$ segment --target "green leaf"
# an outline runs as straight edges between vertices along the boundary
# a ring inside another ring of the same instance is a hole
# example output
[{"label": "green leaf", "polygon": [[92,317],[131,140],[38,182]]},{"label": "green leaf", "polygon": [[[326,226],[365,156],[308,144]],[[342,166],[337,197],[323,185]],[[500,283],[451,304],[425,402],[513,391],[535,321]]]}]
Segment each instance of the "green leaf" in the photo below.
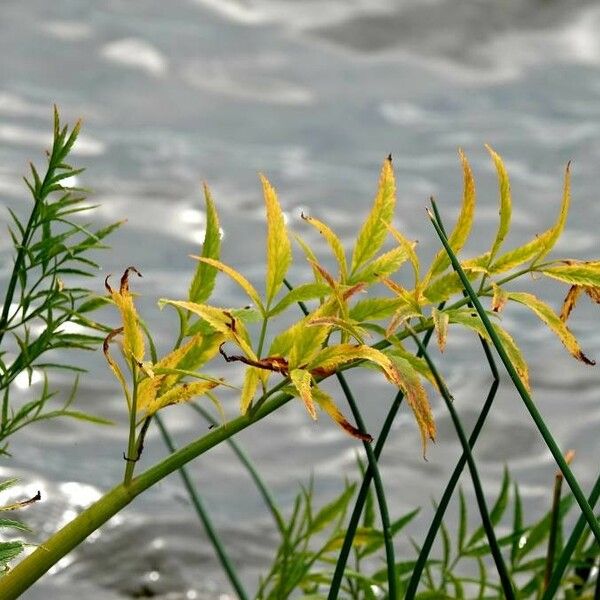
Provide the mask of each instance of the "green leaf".
[{"label": "green leaf", "polygon": [[307,301],[328,296],[331,294],[331,289],[328,285],[321,283],[306,283],[296,287],[287,294],[269,311],[268,316],[270,317],[275,316],[283,311],[293,304]]},{"label": "green leaf", "polygon": [[[510,480],[507,468],[505,467],[504,469],[501,487],[498,497],[490,513],[490,520],[493,526],[497,525],[500,521],[508,505],[510,484]],[[486,535],[483,526],[480,526],[471,537],[467,543],[467,548],[471,548]]]},{"label": "green leaf", "polygon": [[464,548],[467,532],[468,523],[467,510],[467,506],[466,501],[462,487],[459,490],[459,516],[457,537],[458,543],[458,549],[459,553],[462,553]]},{"label": "green leaf", "polygon": [[[219,260],[221,240],[219,221],[217,212],[208,186],[204,184],[204,193],[206,208],[206,227],[201,257]],[[189,289],[188,299],[193,302],[200,303],[204,303],[211,295],[214,288],[217,272],[215,267],[200,261],[197,267]]]},{"label": "green leaf", "polygon": [[396,198],[396,191],[394,175],[391,160],[391,156],[384,161],[381,171],[378,190],[371,211],[359,231],[353,253],[351,264],[351,274],[353,274],[378,252],[384,242],[387,232],[387,226],[392,222]]},{"label": "green leaf", "polygon": [[266,286],[266,304],[268,308],[281,286],[292,260],[291,245],[287,233],[283,214],[274,189],[266,178],[261,174],[266,209],[267,227],[267,263]]},{"label": "green leaf", "polygon": [[11,519],[4,518],[0,518],[0,528],[9,528],[16,529],[21,531],[30,532],[31,530],[23,523],[19,521]]},{"label": "green leaf", "polygon": [[497,172],[498,180],[500,203],[500,210],[499,208],[500,220],[499,227],[494,241],[491,248],[489,260],[491,264],[502,244],[510,228],[512,208],[510,181],[501,157],[489,146],[489,145],[485,145],[494,163]]},{"label": "green leaf", "polygon": [[310,526],[310,533],[312,534],[322,530],[346,511],[349,502],[356,490],[356,484],[350,484],[340,496],[324,506],[314,517]]},{"label": "green leaf", "polygon": [[[473,174],[465,154],[461,149],[459,155],[463,170],[463,177],[464,181],[462,205],[457,222],[453,230],[448,239],[450,246],[455,254],[458,254],[467,240],[470,233],[474,218],[476,200],[475,185]],[[425,278],[425,282],[429,282],[432,278],[441,273],[450,265],[450,260],[444,248],[437,253]]]},{"label": "green leaf", "polygon": [[379,320],[387,318],[394,314],[397,309],[405,304],[404,299],[394,298],[385,298],[368,298],[358,301],[355,305],[350,308],[349,317],[358,322],[363,322],[371,320]]},{"label": "green leaf", "polygon": [[540,318],[560,340],[568,351],[572,355],[577,359],[589,365],[593,365],[596,363],[587,357],[580,348],[578,341],[558,315],[552,309],[552,308],[531,294],[525,293],[509,292],[508,298],[525,306]]},{"label": "green leaf", "polygon": [[4,565],[21,554],[24,549],[24,544],[19,541],[14,541],[10,542],[0,542],[0,565]]}]

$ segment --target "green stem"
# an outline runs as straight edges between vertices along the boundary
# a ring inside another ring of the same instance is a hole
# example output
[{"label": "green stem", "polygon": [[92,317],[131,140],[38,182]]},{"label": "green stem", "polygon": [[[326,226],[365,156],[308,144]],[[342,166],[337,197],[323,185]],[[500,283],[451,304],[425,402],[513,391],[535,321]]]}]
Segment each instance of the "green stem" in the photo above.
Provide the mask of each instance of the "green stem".
[{"label": "green stem", "polygon": [[133,476],[135,465],[140,456],[137,455],[136,430],[137,409],[138,369],[135,359],[131,359],[131,364],[133,383],[133,388],[132,392],[130,413],[129,415],[130,421],[128,445],[126,460],[126,465],[123,483],[128,486]]},{"label": "green stem", "polygon": [[535,405],[506,352],[477,296],[449,244],[438,223],[434,217],[430,215],[434,227],[447,252],[453,267],[461,279],[462,284],[485,327],[506,369],[532,418],[565,478],[598,543],[600,543],[600,526],[578,483],[553,437],[546,425],[542,416]]},{"label": "green stem", "polygon": [[[230,582],[240,600],[249,600],[249,596],[246,593],[230,560],[214,528],[210,518],[203,504],[185,467],[181,465],[179,472],[189,496],[191,502],[197,514],[203,525],[207,535]],[[171,453],[175,453],[176,449],[172,440],[159,415],[155,415],[155,420],[164,442]]]},{"label": "green stem", "polygon": [[[425,567],[443,518],[467,461],[467,454],[463,451],[446,487],[431,523],[422,547],[421,548],[407,588],[405,600],[412,600],[416,595],[423,571]],[[498,375],[489,348],[483,339],[484,345],[484,350],[490,364],[494,378],[484,404],[469,439],[469,448],[473,449],[489,413],[499,386]]]},{"label": "green stem", "polygon": [[[285,534],[285,524],[277,505],[275,499],[250,459],[243,449],[235,442],[233,438],[228,438],[227,442],[242,464],[245,467],[270,511],[276,524],[278,529],[282,536]],[[218,422],[202,407],[196,403],[192,403],[188,406],[197,412],[213,426],[217,426]]]},{"label": "green stem", "polygon": [[[396,588],[395,557],[391,527],[384,487],[373,448],[370,443],[365,441],[363,443],[367,457],[369,468],[373,474],[374,485],[382,523],[386,556],[388,583],[388,596],[395,599],[397,595]],[[358,428],[361,432],[366,433],[366,428],[354,396],[343,374],[341,373],[335,373],[352,412]],[[302,302],[297,302],[305,317],[309,314],[308,307]],[[292,285],[284,278],[284,283],[290,291],[294,289]]]},{"label": "green stem", "polygon": [[[347,527],[343,544],[338,557],[327,600],[336,600],[340,590],[346,566],[364,506],[373,477],[373,471],[369,465],[364,475],[360,489],[356,499],[353,511]],[[375,445],[374,454],[376,461],[380,456],[396,416],[404,397],[403,392],[398,392],[389,410]],[[423,344],[426,348],[434,331],[430,326],[423,340]]]},{"label": "green stem", "polygon": [[257,357],[260,358],[262,354],[263,347],[265,339],[268,321],[268,317],[263,318],[260,334],[257,353]]},{"label": "green stem", "polygon": [[[564,574],[569,565],[571,557],[574,552],[585,529],[586,525],[586,518],[584,514],[581,514],[559,558],[556,563],[553,573],[547,588],[544,593],[542,600],[551,600],[555,596]],[[600,474],[594,485],[589,498],[589,503],[593,508],[600,498]]]},{"label": "green stem", "polygon": [[446,404],[461,444],[466,458],[482,520],[482,524],[487,536],[491,552],[498,572],[505,597],[510,600],[515,598],[512,584],[497,541],[487,507],[484,493],[475,462],[472,455],[469,442],[466,437],[460,420],[454,406],[453,399],[430,357],[417,336],[413,334],[413,339],[418,346],[436,382],[438,388]]},{"label": "green stem", "polygon": [[[36,550],[0,579],[0,599],[5,600],[15,600],[62,558],[116,514],[133,501],[134,498],[184,465],[231,437],[236,433],[261,420],[290,401],[292,396],[285,394],[279,394],[263,404],[260,410],[251,418],[247,415],[240,416],[180,449],[133,479],[128,486],[121,484],[115,487],[42,544]],[[280,390],[273,388],[270,393]]]},{"label": "green stem", "polygon": [[544,583],[543,587],[544,591],[548,588],[552,575],[555,558],[560,515],[560,504],[563,478],[562,473],[557,473],[555,477],[555,483],[553,493],[553,497],[551,513],[551,519],[544,575]]},{"label": "green stem", "polygon": [[[374,485],[382,524],[385,548],[387,569],[388,587],[388,598],[397,598],[396,584],[395,559],[391,526],[383,482],[378,468],[377,459],[370,442],[364,441],[363,443],[367,457],[369,468],[372,472]],[[346,379],[342,373],[336,373],[337,378],[341,386],[350,407],[359,430],[366,433],[365,425],[352,392],[347,383]]]}]

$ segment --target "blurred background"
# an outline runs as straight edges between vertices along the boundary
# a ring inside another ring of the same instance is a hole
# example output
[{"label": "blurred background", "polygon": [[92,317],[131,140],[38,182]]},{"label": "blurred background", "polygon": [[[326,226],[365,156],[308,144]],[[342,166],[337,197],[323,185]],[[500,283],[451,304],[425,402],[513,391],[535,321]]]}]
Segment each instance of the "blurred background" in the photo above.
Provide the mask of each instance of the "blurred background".
[{"label": "blurred background", "polygon": [[[410,239],[418,239],[421,258],[428,261],[439,245],[423,211],[430,194],[436,197],[447,223],[456,217],[463,182],[456,149],[467,151],[479,185],[476,226],[465,256],[486,249],[497,224],[497,189],[494,169],[483,146],[487,142],[503,155],[511,176],[514,208],[510,246],[525,242],[552,223],[559,207],[565,163],[573,159],[573,204],[568,226],[556,253],[574,258],[599,257],[600,9],[595,1],[533,0],[174,0],[170,1],[4,0],[0,6],[0,191],[4,223],[9,205],[24,214],[28,195],[20,178],[31,159],[40,163],[50,138],[52,103],[59,105],[64,120],[84,119],[84,131],[74,150],[76,164],[88,167],[79,183],[91,189],[97,224],[129,219],[109,242],[113,248],[98,256],[106,271],[88,284],[102,294],[104,275],[135,264],[145,276],[134,283],[143,313],[164,350],[173,342],[174,318],[156,307],[158,297],[184,298],[204,230],[202,179],[211,185],[224,229],[223,259],[261,285],[264,261],[263,208],[257,172],[265,172],[277,188],[289,225],[326,254],[322,241],[299,219],[302,210],[327,222],[349,243],[372,202],[382,158],[392,152],[398,185],[397,224]],[[175,474],[146,494],[53,570],[26,598],[80,599],[85,592],[97,600],[151,596],[187,600],[233,598]],[[124,405],[99,351],[79,359],[90,371],[80,384],[79,407],[118,421],[111,429],[58,421],[28,429],[12,440],[13,458],[0,462],[0,475],[22,477],[21,492],[40,489],[45,499],[26,514],[38,542],[120,479],[126,434]],[[506,312],[502,323],[515,335],[530,363],[535,399],[562,447],[577,450],[574,470],[586,489],[596,475],[600,445],[597,371],[572,361],[554,337],[522,310]],[[299,403],[293,403],[239,437],[285,508],[313,472],[318,502],[327,501],[354,470],[358,445],[325,418],[313,425]],[[190,468],[226,545],[251,590],[270,560],[277,540],[266,512],[245,473],[225,447],[196,460]],[[496,494],[505,462],[522,485],[526,513],[533,519],[548,508],[555,466],[510,384],[503,385],[476,451],[487,491]],[[439,496],[460,451],[443,406],[433,398],[440,438],[422,461],[417,428],[406,409],[398,419],[382,460],[393,516],[423,505],[423,517],[410,531],[419,540],[431,500]],[[474,338],[453,331],[441,365],[465,422],[472,422],[491,382]],[[363,373],[354,382],[372,433],[377,432],[394,392]],[[599,312],[582,300],[570,324],[588,355],[600,358]],[[207,427],[182,406],[164,413],[180,444],[202,434]],[[247,303],[237,286],[221,278],[212,302],[230,307]],[[530,280],[525,285],[558,309],[567,287]],[[156,432],[150,432],[142,468],[166,452]],[[1,236],[3,285],[9,268],[10,238]],[[309,274],[298,252],[292,283]],[[65,394],[73,380],[59,373],[51,381]],[[237,414],[236,398],[224,396],[228,417]],[[407,558],[412,552],[405,540],[398,543]],[[219,365],[218,373],[236,377]]]}]

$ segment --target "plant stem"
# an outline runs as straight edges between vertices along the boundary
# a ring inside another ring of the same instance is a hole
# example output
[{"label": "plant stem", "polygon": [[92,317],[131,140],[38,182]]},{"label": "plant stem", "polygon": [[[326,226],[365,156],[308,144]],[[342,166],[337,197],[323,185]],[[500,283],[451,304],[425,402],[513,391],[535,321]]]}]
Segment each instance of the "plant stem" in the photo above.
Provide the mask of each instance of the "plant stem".
[{"label": "plant stem", "polygon": [[131,364],[133,383],[130,412],[129,416],[130,420],[129,434],[127,455],[125,459],[126,465],[123,483],[128,486],[133,476],[135,465],[139,457],[136,451],[137,447],[136,440],[137,398],[138,380],[138,369],[136,361],[132,357]]},{"label": "plant stem", "polygon": [[544,575],[544,582],[543,586],[544,592],[548,588],[552,574],[556,551],[556,544],[558,532],[560,513],[560,502],[562,490],[562,486],[563,478],[562,473],[558,472],[555,476],[555,483],[553,491],[553,497],[551,513],[551,519]]},{"label": "plant stem", "polygon": [[[226,439],[226,441],[248,472],[272,515],[279,531],[283,537],[285,533],[285,524],[274,498],[267,486],[260,476],[257,470],[248,456],[240,446],[235,442],[233,438]],[[198,413],[212,425],[217,427],[218,423],[203,407],[195,403],[191,403],[189,406]]]},{"label": "plant stem", "polygon": [[[249,596],[246,593],[230,560],[214,528],[211,520],[203,504],[185,467],[181,465],[179,472],[189,496],[191,502],[197,514],[203,525],[207,535],[231,584],[240,600],[248,600]],[[155,420],[164,442],[171,453],[177,452],[170,435],[163,423],[161,417],[157,414]]]},{"label": "plant stem", "polygon": [[[565,571],[569,565],[571,557],[586,527],[586,516],[581,514],[559,558],[556,563],[553,573],[547,588],[544,593],[542,600],[551,600],[555,596]],[[594,507],[600,497],[600,474],[594,485],[591,493],[589,499],[590,506]]]},{"label": "plant stem", "polygon": [[433,215],[429,215],[434,227],[447,252],[453,267],[461,279],[462,284],[485,327],[503,363],[524,403],[567,482],[598,543],[600,543],[600,526],[577,481],[564,458],[562,453],[546,425],[542,416],[535,405],[506,352],[477,296],[463,270],[439,224]]},{"label": "plant stem", "polygon": [[[372,472],[374,485],[382,523],[386,557],[388,585],[388,598],[397,598],[396,586],[395,558],[389,513],[383,483],[377,463],[377,458],[372,447],[370,442],[364,441],[363,443],[367,457],[369,468]],[[352,392],[347,383],[346,379],[342,373],[336,373],[337,378],[341,386],[352,412],[357,425],[361,432],[366,432],[365,425]]]},{"label": "plant stem", "polygon": [[[395,599],[397,595],[396,589],[395,556],[389,515],[383,482],[377,464],[377,459],[370,443],[364,440],[363,444],[367,457],[369,468],[373,474],[373,478],[382,524],[386,556],[388,583],[388,596]],[[366,433],[366,428],[359,409],[353,394],[343,374],[338,372],[336,376],[352,412],[358,428],[361,432]],[[298,302],[300,308],[306,317],[309,311],[303,302]],[[284,283],[289,290],[293,290],[293,286],[285,279]]]},{"label": "plant stem", "polygon": [[[346,532],[343,544],[338,557],[327,600],[337,600],[348,558],[368,493],[373,476],[373,471],[369,465],[364,475],[363,479]],[[396,395],[387,415],[374,448],[374,457],[378,461],[396,416],[405,395],[400,391]],[[426,348],[434,331],[430,326],[423,340],[423,344]]]},{"label": "plant stem", "polygon": [[505,598],[510,600],[515,598],[512,584],[497,541],[487,507],[483,490],[475,462],[472,455],[469,442],[466,437],[460,420],[454,406],[452,397],[429,355],[417,336],[412,335],[429,367],[449,411],[458,436],[460,440],[470,473],[484,529],[486,533],[491,552],[499,575]]},{"label": "plant stem", "polygon": [[[292,396],[285,394],[277,394],[274,398],[270,398],[251,418],[247,415],[242,415],[182,448],[131,480],[128,486],[121,484],[115,487],[47,540],[32,553],[0,579],[0,599],[5,600],[15,600],[63,557],[132,501],[137,496],[189,462],[231,437],[236,433],[261,420],[291,400]],[[281,385],[270,390],[270,395],[280,390]]]},{"label": "plant stem", "polygon": [[[416,595],[422,574],[445,513],[461,475],[467,462],[467,454],[463,451],[446,487],[431,523],[422,547],[421,548],[407,588],[405,600],[412,600]],[[484,348],[494,375],[494,379],[469,439],[469,448],[473,449],[489,413],[499,385],[498,375],[489,348],[483,339]]]}]

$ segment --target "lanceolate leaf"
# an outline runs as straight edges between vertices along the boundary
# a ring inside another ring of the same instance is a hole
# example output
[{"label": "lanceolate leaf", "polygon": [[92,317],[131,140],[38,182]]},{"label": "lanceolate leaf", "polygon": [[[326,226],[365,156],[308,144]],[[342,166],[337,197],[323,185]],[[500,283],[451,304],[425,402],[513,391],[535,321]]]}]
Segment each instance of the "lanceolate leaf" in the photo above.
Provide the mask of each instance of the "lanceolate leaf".
[{"label": "lanceolate leaf", "polygon": [[577,285],[572,285],[569,290],[566,296],[561,309],[560,317],[561,321],[566,322],[575,306],[577,301],[579,297],[583,291],[583,286]]},{"label": "lanceolate leaf", "polygon": [[384,161],[381,171],[378,191],[371,210],[358,235],[353,253],[351,265],[351,273],[353,274],[378,252],[384,242],[387,232],[386,225],[391,223],[396,199],[396,189],[391,157]]},{"label": "lanceolate leaf", "polygon": [[498,274],[509,271],[514,268],[529,261],[539,262],[550,252],[564,229],[570,204],[570,173],[569,166],[567,166],[562,200],[560,212],[556,222],[551,228],[525,245],[508,252],[498,258],[490,268],[491,274]]},{"label": "lanceolate leaf", "polygon": [[[461,150],[459,154],[463,169],[464,185],[462,205],[456,225],[449,238],[449,243],[455,254],[458,254],[463,247],[470,233],[474,217],[476,200],[475,184],[472,172],[466,156]],[[450,261],[446,252],[442,249],[437,254],[425,278],[425,282],[429,282],[431,278],[443,272],[449,266]]]},{"label": "lanceolate leaf", "polygon": [[[170,405],[188,402],[195,397],[205,394],[218,385],[218,383],[213,381],[198,381],[200,382],[185,383],[177,385],[166,392],[146,405],[140,405],[138,408],[149,416],[155,413],[159,410]],[[221,413],[223,409],[219,407]]]},{"label": "lanceolate leaf", "polygon": [[252,359],[257,358],[250,344],[250,339],[247,331],[242,321],[236,318],[230,310],[218,308],[203,304],[182,301],[166,300],[164,299],[159,302],[162,305],[166,304],[182,308],[191,312],[199,316],[203,319],[215,330],[223,334],[225,338],[234,342]]},{"label": "lanceolate leaf", "polygon": [[567,264],[548,267],[540,270],[543,274],[552,278],[571,284],[595,287],[600,287],[600,263],[595,262],[593,263],[581,263]]},{"label": "lanceolate leaf", "polygon": [[247,279],[242,274],[217,260],[211,258],[192,256],[192,257],[219,270],[227,275],[237,283],[246,293],[258,309],[264,314],[265,310],[263,304],[257,291]]},{"label": "lanceolate leaf", "polygon": [[267,219],[267,262],[266,285],[266,303],[268,308],[281,286],[292,260],[291,244],[288,237],[283,214],[274,189],[266,178],[261,175]]},{"label": "lanceolate leaf", "polygon": [[312,385],[312,377],[309,371],[302,369],[293,369],[290,373],[290,379],[297,390],[309,414],[313,420],[317,420],[317,413],[313,401],[311,385]]},{"label": "lanceolate leaf", "polygon": [[308,216],[302,215],[302,218],[318,230],[325,239],[330,247],[338,263],[340,270],[340,279],[343,284],[346,281],[347,273],[347,263],[344,248],[339,238],[327,225],[315,218]]},{"label": "lanceolate leaf", "polygon": [[405,304],[404,299],[386,298],[368,298],[358,301],[355,305],[350,308],[349,314],[350,318],[358,322],[363,322],[367,321],[384,319],[389,317],[401,306]]},{"label": "lanceolate leaf", "polygon": [[416,242],[409,241],[402,233],[392,226],[388,224],[388,230],[396,240],[405,250],[409,260],[412,266],[415,278],[415,286],[417,286],[420,278],[419,271],[419,260],[414,248],[415,248]]},{"label": "lanceolate leaf", "polygon": [[345,431],[352,436],[363,441],[372,442],[372,437],[367,433],[363,433],[351,424],[340,411],[332,398],[315,385],[312,390],[312,396],[315,402]]},{"label": "lanceolate leaf", "polygon": [[528,293],[520,293],[512,292],[508,294],[510,300],[517,302],[526,306],[536,314],[559,338],[563,344],[572,355],[579,360],[587,364],[593,365],[595,362],[586,357],[581,349],[577,340],[557,314],[546,304],[533,295]]},{"label": "lanceolate leaf", "polygon": [[397,355],[390,355],[401,382],[399,386],[404,393],[407,401],[415,417],[421,434],[423,457],[427,456],[426,455],[427,444],[428,440],[434,441],[436,434],[436,426],[426,392],[422,384],[418,373],[410,363]]},{"label": "lanceolate leaf", "polygon": [[331,287],[322,283],[306,283],[296,287],[283,297],[269,312],[269,318],[282,312],[291,305],[299,302],[303,302],[319,298],[323,298],[327,296],[331,293]]},{"label": "lanceolate leaf", "polygon": [[448,314],[433,307],[432,312],[432,317],[436,334],[437,334],[438,346],[441,352],[443,352],[446,346],[447,332],[449,320]]},{"label": "lanceolate leaf", "polygon": [[354,274],[350,279],[350,283],[359,282],[364,282],[371,283],[376,280],[388,276],[397,271],[400,267],[409,258],[408,254],[403,246],[399,246],[379,256],[369,263],[359,271]]},{"label": "lanceolate leaf", "polygon": [[[206,227],[201,257],[219,260],[221,239],[218,215],[208,186],[204,184],[204,193],[206,208]],[[189,295],[189,300],[193,302],[202,303],[206,302],[212,293],[214,287],[217,271],[214,267],[206,263],[200,262],[198,265],[190,286]]]},{"label": "lanceolate leaf", "polygon": [[501,247],[510,227],[512,208],[510,181],[501,157],[489,146],[489,145],[485,145],[495,165],[497,171],[500,201],[500,207],[499,211],[500,219],[499,227],[494,241],[491,248],[489,261],[492,261]]},{"label": "lanceolate leaf", "polygon": [[259,381],[259,377],[258,370],[253,367],[248,367],[245,372],[240,401],[240,410],[241,414],[246,414],[251,405],[255,395]]}]

